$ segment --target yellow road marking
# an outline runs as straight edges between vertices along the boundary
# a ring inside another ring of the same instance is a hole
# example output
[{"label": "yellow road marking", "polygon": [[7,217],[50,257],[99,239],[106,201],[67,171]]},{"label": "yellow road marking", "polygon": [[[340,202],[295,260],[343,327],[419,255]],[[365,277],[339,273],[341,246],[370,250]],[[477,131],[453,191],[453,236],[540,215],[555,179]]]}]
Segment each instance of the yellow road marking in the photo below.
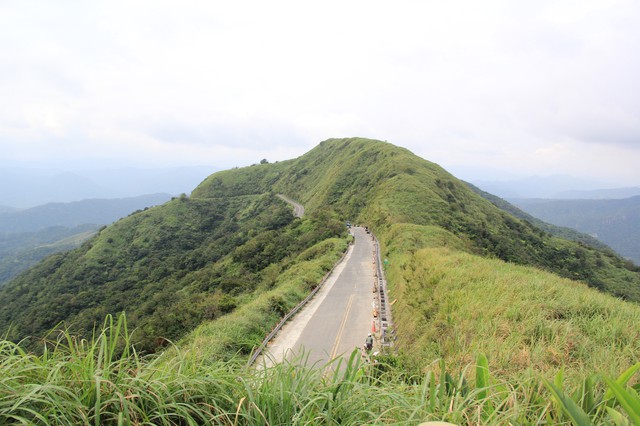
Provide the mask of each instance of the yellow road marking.
[{"label": "yellow road marking", "polygon": [[346,323],[352,304],[355,294],[352,294],[348,302],[345,312],[344,316],[340,325],[338,333],[335,340],[331,354],[329,360],[333,359],[336,355],[338,348]]}]

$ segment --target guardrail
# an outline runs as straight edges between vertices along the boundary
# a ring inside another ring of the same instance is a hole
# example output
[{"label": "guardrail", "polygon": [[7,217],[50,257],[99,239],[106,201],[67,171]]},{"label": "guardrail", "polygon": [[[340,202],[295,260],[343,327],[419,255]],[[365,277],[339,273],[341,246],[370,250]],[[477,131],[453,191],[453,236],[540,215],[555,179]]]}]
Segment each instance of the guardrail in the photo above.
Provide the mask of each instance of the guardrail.
[{"label": "guardrail", "polygon": [[380,333],[380,344],[382,348],[387,348],[392,346],[395,339],[394,338],[393,326],[391,312],[391,307],[388,301],[388,293],[386,280],[384,277],[384,271],[382,265],[379,242],[376,237],[372,234],[373,239],[376,265],[376,295],[378,303],[378,315],[377,319],[378,325],[378,329]]},{"label": "guardrail", "polygon": [[309,295],[284,316],[276,326],[266,337],[258,347],[253,352],[246,366],[251,366],[261,354],[268,344],[289,319],[294,315],[315,296],[318,291],[325,283],[334,270],[344,259],[348,252],[349,248],[348,247],[341,257],[325,275],[319,284],[311,291]]}]

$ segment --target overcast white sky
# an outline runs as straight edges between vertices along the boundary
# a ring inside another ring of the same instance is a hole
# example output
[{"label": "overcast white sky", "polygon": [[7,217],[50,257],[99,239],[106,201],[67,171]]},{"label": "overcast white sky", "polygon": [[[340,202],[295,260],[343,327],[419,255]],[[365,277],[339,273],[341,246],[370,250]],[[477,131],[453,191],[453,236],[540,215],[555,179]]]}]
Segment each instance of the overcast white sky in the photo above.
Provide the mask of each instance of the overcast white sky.
[{"label": "overcast white sky", "polygon": [[640,4],[637,0],[503,1],[496,0],[336,1],[162,1],[0,0],[0,163],[67,168],[90,165],[162,167],[206,164],[221,168],[251,164],[265,157],[271,161],[297,157],[329,137],[359,136],[388,140],[469,179],[556,174],[560,173],[640,186]]}]

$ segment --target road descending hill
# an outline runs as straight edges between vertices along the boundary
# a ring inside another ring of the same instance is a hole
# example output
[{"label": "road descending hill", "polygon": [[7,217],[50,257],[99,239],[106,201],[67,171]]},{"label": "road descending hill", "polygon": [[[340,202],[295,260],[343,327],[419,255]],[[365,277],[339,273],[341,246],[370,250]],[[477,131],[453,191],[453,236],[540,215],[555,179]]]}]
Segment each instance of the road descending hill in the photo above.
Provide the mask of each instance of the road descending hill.
[{"label": "road descending hill", "polygon": [[361,348],[368,334],[376,334],[372,324],[373,318],[372,313],[374,273],[373,245],[371,235],[359,226],[352,229],[356,241],[342,262],[334,271],[322,288],[305,308],[290,320],[269,345],[265,356],[266,360],[280,361],[285,357],[292,359],[301,358],[309,365],[322,365],[340,356],[349,356],[354,349]]}]

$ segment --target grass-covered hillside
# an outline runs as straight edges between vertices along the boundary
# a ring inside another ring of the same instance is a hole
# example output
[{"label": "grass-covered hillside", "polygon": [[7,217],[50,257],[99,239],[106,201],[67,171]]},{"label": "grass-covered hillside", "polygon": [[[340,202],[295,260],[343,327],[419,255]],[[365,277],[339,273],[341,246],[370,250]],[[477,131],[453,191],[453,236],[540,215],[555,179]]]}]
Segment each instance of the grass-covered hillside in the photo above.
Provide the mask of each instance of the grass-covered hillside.
[{"label": "grass-covered hillside", "polygon": [[427,360],[446,359],[449,365],[460,368],[473,363],[478,353],[485,354],[491,361],[493,369],[503,377],[516,377],[525,371],[551,373],[565,367],[567,378],[585,377],[597,370],[613,375],[636,363],[640,345],[638,329],[629,325],[640,322],[640,310],[637,304],[624,302],[582,284],[533,268],[469,254],[459,250],[462,241],[439,228],[400,224],[391,227],[388,234],[387,256],[391,261],[387,269],[387,277],[393,289],[395,321],[398,325],[398,343],[408,364],[418,370],[427,367]]},{"label": "grass-covered hillside", "polygon": [[[381,240],[384,255],[389,259],[389,281],[394,299],[399,348],[406,357],[407,364],[419,369],[432,360],[443,357],[460,369],[480,351],[489,353],[505,375],[516,374],[534,364],[544,371],[571,365],[573,372],[592,371],[609,359],[607,366],[614,370],[630,366],[638,350],[635,328],[627,326],[638,321],[640,294],[640,275],[636,267],[586,236],[570,233],[570,237],[584,242],[561,238],[509,213],[509,206],[487,198],[439,167],[391,144],[363,139],[327,140],[299,159],[245,170],[243,174],[231,171],[211,176],[194,191],[194,196],[238,191],[246,194],[271,188],[301,200],[309,210],[329,208],[345,219],[370,225]],[[563,232],[548,226],[547,231]],[[619,299],[627,299],[635,303],[624,303]]]},{"label": "grass-covered hillside", "polygon": [[581,280],[592,286],[625,299],[640,301],[640,276],[636,267],[608,250],[600,250],[587,245],[555,237],[527,221],[519,219],[495,206],[437,165],[416,156],[409,151],[384,142],[355,138],[327,140],[300,158],[276,164],[257,167],[251,173],[234,170],[212,175],[193,192],[193,196],[204,197],[213,194],[244,194],[259,193],[268,189],[288,194],[302,202],[309,210],[330,207],[342,217],[371,225],[374,229],[381,230],[393,224],[402,223],[437,226],[449,231],[460,238],[468,252],[495,257],[509,262],[536,266],[571,279]]},{"label": "grass-covered hillside", "polygon": [[[458,424],[640,424],[640,400],[633,376],[639,368],[640,278],[637,268],[609,251],[554,236],[500,208],[441,168],[401,148],[378,141],[355,138],[326,140],[298,159],[225,171],[210,176],[188,196],[130,216],[106,228],[79,249],[49,258],[0,290],[0,327],[12,340],[41,335],[63,320],[70,328],[54,348],[37,358],[9,341],[0,343],[0,420],[42,424],[385,424],[413,424],[442,418]],[[386,270],[397,338],[393,353],[382,357],[379,364],[358,367],[356,360],[332,376],[289,362],[259,373],[244,366],[245,357],[278,320],[319,282],[346,248],[344,220],[369,225],[381,242],[383,256],[389,260]],[[87,335],[108,314],[126,311],[130,334],[122,318],[86,341],[73,338],[77,332]],[[276,197],[280,192],[306,205],[305,218],[293,218],[290,207]],[[159,358],[140,358],[134,347],[153,351],[167,344],[167,339],[180,339]]]},{"label": "grass-covered hillside", "polygon": [[[102,230],[99,235],[74,251],[53,256],[13,281],[0,291],[0,327],[13,339],[41,335],[61,322],[86,333],[107,314],[126,311],[146,349],[152,349],[193,329],[199,324],[235,310],[254,295],[268,289],[283,272],[297,262],[296,256],[326,239],[342,235],[341,221],[348,220],[368,224],[381,238],[384,248],[395,243],[387,236],[391,228],[400,224],[434,227],[456,237],[458,250],[474,255],[535,267],[581,282],[624,299],[640,302],[640,276],[632,265],[608,251],[554,237],[528,222],[517,218],[498,208],[437,165],[420,158],[406,150],[384,142],[354,138],[326,140],[300,158],[272,164],[263,164],[215,173],[195,188],[190,197],[183,196],[164,205],[134,214]],[[308,218],[294,220],[290,207],[275,197],[275,193],[284,193],[306,205]]]}]

